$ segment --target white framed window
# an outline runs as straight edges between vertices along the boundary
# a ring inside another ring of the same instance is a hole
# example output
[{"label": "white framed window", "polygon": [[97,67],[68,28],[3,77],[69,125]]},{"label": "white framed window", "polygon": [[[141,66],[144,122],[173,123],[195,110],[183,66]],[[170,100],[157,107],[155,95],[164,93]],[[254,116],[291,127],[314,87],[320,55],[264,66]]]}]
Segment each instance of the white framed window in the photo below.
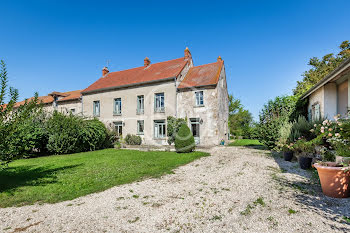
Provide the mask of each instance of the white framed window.
[{"label": "white framed window", "polygon": [[116,115],[121,115],[122,113],[122,102],[121,98],[117,98],[115,99],[114,100],[114,105],[113,114]]},{"label": "white framed window", "polygon": [[155,112],[165,112],[165,102],[164,93],[156,93],[155,96]]},{"label": "white framed window", "polygon": [[203,91],[197,91],[196,93],[195,91],[196,102],[196,106],[204,106],[204,100]]},{"label": "white framed window", "polygon": [[144,95],[140,95],[138,96],[137,97],[137,114],[144,114]]},{"label": "white framed window", "polygon": [[121,121],[116,121],[118,122],[114,122],[116,132],[118,137],[122,136],[123,132],[123,122]]},{"label": "white framed window", "polygon": [[154,138],[158,139],[161,138],[165,138],[166,136],[166,125],[165,120],[155,120],[154,123]]},{"label": "white framed window", "polygon": [[93,101],[93,116],[100,116],[100,101]]},{"label": "white framed window", "polygon": [[143,135],[144,133],[144,120],[138,120],[137,123],[137,134],[139,134]]}]

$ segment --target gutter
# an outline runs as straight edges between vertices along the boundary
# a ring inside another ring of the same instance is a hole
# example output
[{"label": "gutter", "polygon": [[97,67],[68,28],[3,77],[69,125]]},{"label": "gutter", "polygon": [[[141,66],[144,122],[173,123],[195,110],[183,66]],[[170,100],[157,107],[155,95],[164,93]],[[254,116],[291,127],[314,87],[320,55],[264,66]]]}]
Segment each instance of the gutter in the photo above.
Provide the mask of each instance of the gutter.
[{"label": "gutter", "polygon": [[131,84],[129,84],[118,86],[109,87],[97,89],[96,90],[86,91],[80,92],[83,94],[90,94],[99,92],[112,90],[124,88],[130,87],[147,84],[151,84],[160,82],[169,81],[173,81],[175,77],[176,80],[176,76],[174,77],[169,77],[167,78],[154,80],[150,81],[142,82]]},{"label": "gutter", "polygon": [[315,91],[320,87],[324,85],[328,82],[333,78],[343,71],[345,69],[349,67],[350,67],[350,58],[348,58],[343,62],[335,69],[329,74],[322,79],[312,87],[305,93],[301,96],[301,99],[305,99],[307,97]]}]

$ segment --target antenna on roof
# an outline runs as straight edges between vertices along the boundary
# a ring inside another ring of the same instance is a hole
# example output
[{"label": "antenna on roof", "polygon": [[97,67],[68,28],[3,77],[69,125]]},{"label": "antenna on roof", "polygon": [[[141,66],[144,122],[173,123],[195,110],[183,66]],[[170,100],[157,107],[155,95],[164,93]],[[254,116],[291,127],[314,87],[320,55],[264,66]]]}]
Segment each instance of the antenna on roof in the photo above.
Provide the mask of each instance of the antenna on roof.
[{"label": "antenna on roof", "polygon": [[107,59],[106,62],[106,67],[109,67],[110,62],[111,61]]}]

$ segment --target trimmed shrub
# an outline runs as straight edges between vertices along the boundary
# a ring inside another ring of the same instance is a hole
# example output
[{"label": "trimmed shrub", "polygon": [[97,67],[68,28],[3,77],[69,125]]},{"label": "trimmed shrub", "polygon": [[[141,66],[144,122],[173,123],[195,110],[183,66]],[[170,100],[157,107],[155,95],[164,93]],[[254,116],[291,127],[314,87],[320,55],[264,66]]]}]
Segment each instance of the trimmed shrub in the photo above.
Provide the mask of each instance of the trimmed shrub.
[{"label": "trimmed shrub", "polygon": [[83,125],[81,133],[79,136],[79,142],[78,146],[81,148],[76,148],[80,151],[91,151],[101,149],[107,147],[106,140],[108,140],[108,131],[104,124],[100,121],[96,119],[92,119],[94,120],[89,120],[83,121]]},{"label": "trimmed shrub", "polygon": [[167,128],[168,144],[170,145],[175,142],[175,137],[178,132],[179,129],[182,124],[186,124],[187,123],[187,119],[181,118],[176,118],[172,116],[168,116],[167,119]]},{"label": "trimmed shrub", "polygon": [[186,124],[182,124],[179,129],[178,132],[175,137],[175,146],[176,152],[181,153],[187,153],[192,152],[195,148],[195,143],[194,138],[191,131],[187,125]]},{"label": "trimmed shrub", "polygon": [[142,141],[141,137],[136,135],[127,134],[124,140],[125,140],[125,143],[129,145],[141,145]]}]

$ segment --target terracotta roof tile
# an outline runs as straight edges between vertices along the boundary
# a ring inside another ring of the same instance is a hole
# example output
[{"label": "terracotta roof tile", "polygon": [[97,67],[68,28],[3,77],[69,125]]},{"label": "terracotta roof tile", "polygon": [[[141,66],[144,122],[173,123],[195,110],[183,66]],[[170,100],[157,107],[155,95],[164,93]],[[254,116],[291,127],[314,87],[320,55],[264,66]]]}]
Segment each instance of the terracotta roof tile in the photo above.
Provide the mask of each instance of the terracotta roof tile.
[{"label": "terracotta roof tile", "polygon": [[178,76],[188,61],[183,58],[176,59],[152,64],[147,67],[144,66],[126,70],[115,72],[111,72],[104,76],[99,79],[87,88],[81,93],[84,93],[94,91],[107,88],[111,88],[141,83],[159,80]]},{"label": "terracotta roof tile", "polygon": [[194,67],[190,68],[183,81],[179,84],[178,89],[185,88],[197,87],[202,86],[215,85],[218,83],[221,71],[223,65],[223,61],[217,61],[217,62]]},{"label": "terracotta roof tile", "polygon": [[[58,100],[58,102],[66,101],[71,100],[79,99],[81,96],[81,90],[75,90],[77,91],[61,92],[53,92],[46,96],[40,96],[38,97],[38,101],[39,103],[48,104],[53,103],[54,99],[52,95],[50,94],[55,94],[57,95],[64,96],[63,98]],[[18,107],[24,104],[25,103],[25,99],[24,101],[18,102],[16,103],[14,107]],[[27,101],[28,102],[34,98],[35,97],[30,97],[32,98],[28,98]]]}]

